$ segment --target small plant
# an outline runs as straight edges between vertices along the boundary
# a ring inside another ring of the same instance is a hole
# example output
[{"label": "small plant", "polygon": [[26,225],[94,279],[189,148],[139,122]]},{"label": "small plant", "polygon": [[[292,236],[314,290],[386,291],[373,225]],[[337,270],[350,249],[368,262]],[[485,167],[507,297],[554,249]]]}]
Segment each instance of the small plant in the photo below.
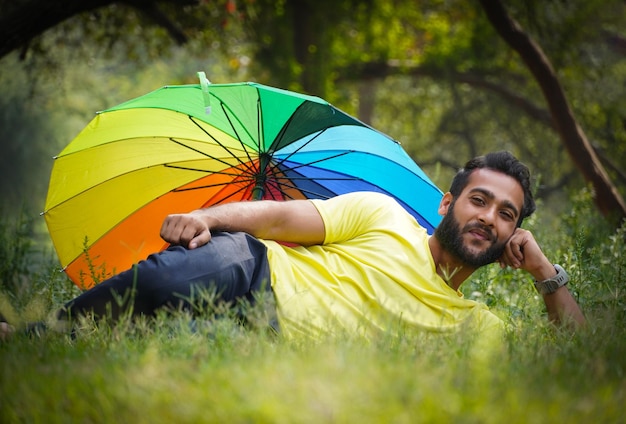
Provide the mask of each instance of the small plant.
[{"label": "small plant", "polygon": [[32,247],[33,225],[32,220],[27,219],[23,212],[14,222],[0,221],[0,289],[13,293],[19,291],[24,283],[24,279],[29,272],[30,256]]},{"label": "small plant", "polygon": [[28,322],[45,320],[52,309],[78,294],[78,290],[60,270],[57,259],[49,254],[35,231],[35,221],[27,217],[27,213],[21,213],[18,218],[0,220],[0,316],[15,325],[22,325]]}]

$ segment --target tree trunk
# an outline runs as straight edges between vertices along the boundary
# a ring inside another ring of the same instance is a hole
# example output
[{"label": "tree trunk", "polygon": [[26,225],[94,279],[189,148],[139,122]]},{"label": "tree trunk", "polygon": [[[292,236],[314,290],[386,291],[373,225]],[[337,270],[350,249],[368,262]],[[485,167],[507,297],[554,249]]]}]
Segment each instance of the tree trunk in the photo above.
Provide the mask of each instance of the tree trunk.
[{"label": "tree trunk", "polygon": [[376,102],[376,87],[377,81],[372,78],[366,78],[358,82],[358,97],[359,101],[358,112],[358,118],[365,123],[369,125],[373,125],[373,119]]},{"label": "tree trunk", "polygon": [[299,81],[305,93],[325,98],[327,93],[324,75],[328,75],[329,71],[326,58],[330,44],[327,29],[330,18],[325,11],[328,10],[325,3],[318,0],[293,0],[289,2],[293,10],[293,49],[296,60],[301,67],[301,72],[299,76]]},{"label": "tree trunk", "polygon": [[[0,16],[0,59],[15,50],[25,47],[35,37],[43,33],[47,30],[80,13],[100,8],[115,3],[124,3],[140,11],[157,24],[165,28],[176,42],[180,44],[186,42],[186,35],[158,9],[156,0],[68,0],[60,1],[38,0],[32,0],[28,2],[17,6],[4,16]],[[168,0],[181,6],[194,3],[190,0],[182,1]]]},{"label": "tree trunk", "polygon": [[565,147],[576,166],[582,173],[586,180],[591,183],[595,191],[595,202],[602,214],[609,219],[616,220],[616,224],[626,217],[626,204],[612,183],[606,172],[583,131],[578,124],[569,105],[563,90],[549,60],[538,45],[526,34],[518,23],[509,16],[499,0],[479,0],[491,24],[505,41],[519,54],[539,84],[546,100],[556,129]]}]

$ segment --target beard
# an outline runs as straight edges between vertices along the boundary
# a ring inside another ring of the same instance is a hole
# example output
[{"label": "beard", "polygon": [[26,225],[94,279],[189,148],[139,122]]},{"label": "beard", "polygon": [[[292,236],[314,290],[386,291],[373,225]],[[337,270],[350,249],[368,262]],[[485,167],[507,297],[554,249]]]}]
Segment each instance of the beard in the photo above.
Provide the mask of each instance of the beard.
[{"label": "beard", "polygon": [[472,267],[477,268],[490,264],[498,260],[504,252],[506,242],[499,243],[494,241],[487,249],[479,252],[473,252],[464,244],[462,235],[473,228],[479,228],[488,234],[490,240],[495,240],[493,234],[490,228],[483,225],[477,222],[465,225],[461,230],[459,223],[454,216],[454,206],[455,202],[453,201],[450,206],[448,211],[436,229],[434,234],[444,249],[461,261],[463,263]]}]

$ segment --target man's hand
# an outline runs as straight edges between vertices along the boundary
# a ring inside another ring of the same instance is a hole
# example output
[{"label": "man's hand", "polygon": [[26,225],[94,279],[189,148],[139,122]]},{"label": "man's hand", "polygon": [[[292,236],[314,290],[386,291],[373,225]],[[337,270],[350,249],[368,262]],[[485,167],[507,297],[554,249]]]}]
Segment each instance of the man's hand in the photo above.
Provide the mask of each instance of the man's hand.
[{"label": "man's hand", "polygon": [[209,242],[211,238],[211,234],[210,229],[204,219],[199,215],[192,212],[184,214],[173,214],[166,217],[162,225],[160,236],[167,242],[173,245],[180,245],[192,249],[199,247]]},{"label": "man's hand", "polygon": [[15,329],[12,326],[5,322],[0,322],[0,342],[8,340],[13,333]]},{"label": "man's hand", "polygon": [[553,265],[544,254],[530,231],[518,228],[513,234],[508,241],[503,254],[499,261],[502,267],[510,266],[517,269],[522,269],[528,271],[537,280],[543,280],[554,276],[556,272]]},{"label": "man's hand", "polygon": [[[554,277],[557,273],[553,265],[547,258],[541,249],[530,231],[518,228],[508,240],[505,251],[499,260],[501,267],[510,266],[514,268],[528,271],[536,281],[541,281]],[[549,318],[553,322],[570,324],[572,323],[576,326],[583,326],[586,321],[580,308],[566,286],[561,286],[555,293],[542,295],[545,303]]]}]

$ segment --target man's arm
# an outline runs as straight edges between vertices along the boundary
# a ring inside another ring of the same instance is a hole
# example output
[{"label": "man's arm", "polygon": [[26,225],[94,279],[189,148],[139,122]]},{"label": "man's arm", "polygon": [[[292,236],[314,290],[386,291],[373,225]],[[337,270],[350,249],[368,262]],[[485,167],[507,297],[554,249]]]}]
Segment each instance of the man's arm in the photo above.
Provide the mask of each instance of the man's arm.
[{"label": "man's arm", "polygon": [[[555,276],[557,272],[553,265],[547,258],[542,251],[531,232],[518,228],[508,242],[503,256],[500,261],[501,265],[507,265],[528,271],[536,281],[542,281]],[[586,320],[579,306],[566,286],[558,288],[554,293],[542,295],[550,320],[558,324],[565,323],[573,323],[577,325],[584,325]]]},{"label": "man's arm", "polygon": [[211,235],[211,231],[239,231],[248,233],[258,238],[288,242],[304,245],[321,244],[324,240],[325,234],[324,223],[316,207],[308,200],[271,201],[263,200],[230,203],[198,210],[184,214],[175,214],[167,216],[163,223],[161,231],[161,237],[170,244],[186,246],[191,249],[198,247],[209,242]]}]

